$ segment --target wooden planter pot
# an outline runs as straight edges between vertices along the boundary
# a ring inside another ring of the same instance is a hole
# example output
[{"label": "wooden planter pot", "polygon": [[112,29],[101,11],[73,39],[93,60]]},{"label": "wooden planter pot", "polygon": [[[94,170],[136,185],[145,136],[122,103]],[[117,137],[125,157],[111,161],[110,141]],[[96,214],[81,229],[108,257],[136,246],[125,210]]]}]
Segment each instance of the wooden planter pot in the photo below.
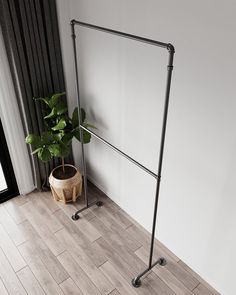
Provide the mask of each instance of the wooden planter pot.
[{"label": "wooden planter pot", "polygon": [[72,165],[66,164],[64,165],[66,173],[64,177],[62,166],[58,166],[52,170],[52,171],[49,177],[49,181],[51,189],[53,196],[56,201],[60,201],[64,203],[73,202],[75,202],[80,195],[81,197],[82,189],[82,179],[81,175],[77,169],[77,168]]}]

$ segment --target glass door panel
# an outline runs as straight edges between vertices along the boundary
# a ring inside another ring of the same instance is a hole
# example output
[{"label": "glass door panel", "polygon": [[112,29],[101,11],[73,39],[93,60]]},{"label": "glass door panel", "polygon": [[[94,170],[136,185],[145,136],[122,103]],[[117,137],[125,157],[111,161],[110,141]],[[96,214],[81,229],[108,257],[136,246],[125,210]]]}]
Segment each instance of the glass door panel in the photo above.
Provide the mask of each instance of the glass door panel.
[{"label": "glass door panel", "polygon": [[0,203],[1,203],[19,194],[17,185],[12,165],[7,145],[4,133],[1,122],[0,120]]},{"label": "glass door panel", "polygon": [[7,189],[7,186],[4,174],[2,169],[1,162],[0,164],[0,192],[1,192]]}]

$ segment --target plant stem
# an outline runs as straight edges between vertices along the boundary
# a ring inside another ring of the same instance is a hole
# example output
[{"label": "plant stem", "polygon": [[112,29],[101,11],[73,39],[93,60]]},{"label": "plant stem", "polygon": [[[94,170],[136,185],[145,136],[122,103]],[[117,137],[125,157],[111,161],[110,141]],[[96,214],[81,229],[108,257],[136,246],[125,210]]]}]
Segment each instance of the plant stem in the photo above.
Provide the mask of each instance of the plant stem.
[{"label": "plant stem", "polygon": [[65,170],[64,157],[62,157],[62,162],[63,172],[65,175]]}]

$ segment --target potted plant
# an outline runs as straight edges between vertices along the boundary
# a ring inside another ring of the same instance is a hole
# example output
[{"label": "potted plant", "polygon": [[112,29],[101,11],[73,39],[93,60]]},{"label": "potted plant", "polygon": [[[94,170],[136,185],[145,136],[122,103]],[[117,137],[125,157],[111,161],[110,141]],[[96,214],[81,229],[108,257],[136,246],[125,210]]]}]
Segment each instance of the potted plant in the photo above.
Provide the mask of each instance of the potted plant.
[{"label": "potted plant", "polygon": [[[44,119],[46,131],[40,135],[30,134],[26,137],[26,143],[32,145],[34,150],[31,154],[36,154],[41,161],[46,162],[50,161],[53,157],[57,157],[61,159],[61,165],[53,169],[49,177],[50,186],[55,200],[65,202],[75,201],[81,195],[82,187],[82,178],[79,172],[75,166],[69,164],[65,164],[64,159],[66,157],[71,153],[71,144],[74,137],[81,142],[78,113],[78,108],[75,108],[71,119],[68,114],[68,109],[62,98],[65,94],[65,92],[61,93],[57,93],[45,98],[34,98],[34,99],[42,102],[46,106]],[[81,108],[81,118],[82,124],[86,127],[97,128],[86,122],[86,114],[85,110]],[[83,143],[86,144],[90,142],[91,136],[89,133],[83,130]]]}]

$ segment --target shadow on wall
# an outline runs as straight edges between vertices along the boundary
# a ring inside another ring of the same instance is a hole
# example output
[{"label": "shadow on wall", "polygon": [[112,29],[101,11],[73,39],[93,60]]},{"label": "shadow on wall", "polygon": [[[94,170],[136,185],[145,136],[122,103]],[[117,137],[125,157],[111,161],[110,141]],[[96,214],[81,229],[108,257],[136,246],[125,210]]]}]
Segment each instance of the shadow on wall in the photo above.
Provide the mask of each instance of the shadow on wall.
[{"label": "shadow on wall", "polygon": [[[235,275],[232,271],[230,265],[236,265],[236,258],[235,251],[236,247],[235,232],[235,225],[236,195],[232,192],[235,192],[235,186],[236,156],[236,143],[233,149],[232,147],[232,153],[228,167],[228,173],[225,177],[224,182],[222,179],[222,186],[221,199],[218,205],[218,210],[213,223],[211,236],[209,240],[208,248],[206,252],[205,263],[205,268],[212,268],[212,265],[217,271],[214,277],[210,278],[212,282],[218,282],[219,285],[224,285],[231,289],[228,290],[227,294],[236,294],[236,285],[232,291],[232,283],[235,279]],[[219,232],[224,234],[219,237]],[[224,260],[224,264],[220,263]]]},{"label": "shadow on wall", "polygon": [[[96,103],[94,97],[90,95],[87,95],[89,96],[85,98],[85,101],[89,101],[92,107],[89,107],[88,109],[88,113],[91,123],[92,121],[95,126],[100,126],[100,128],[107,130],[109,127],[104,121],[101,115],[98,114],[96,110]],[[98,131],[97,129],[98,133],[99,133],[99,128]],[[95,133],[97,133],[96,130]]]}]

